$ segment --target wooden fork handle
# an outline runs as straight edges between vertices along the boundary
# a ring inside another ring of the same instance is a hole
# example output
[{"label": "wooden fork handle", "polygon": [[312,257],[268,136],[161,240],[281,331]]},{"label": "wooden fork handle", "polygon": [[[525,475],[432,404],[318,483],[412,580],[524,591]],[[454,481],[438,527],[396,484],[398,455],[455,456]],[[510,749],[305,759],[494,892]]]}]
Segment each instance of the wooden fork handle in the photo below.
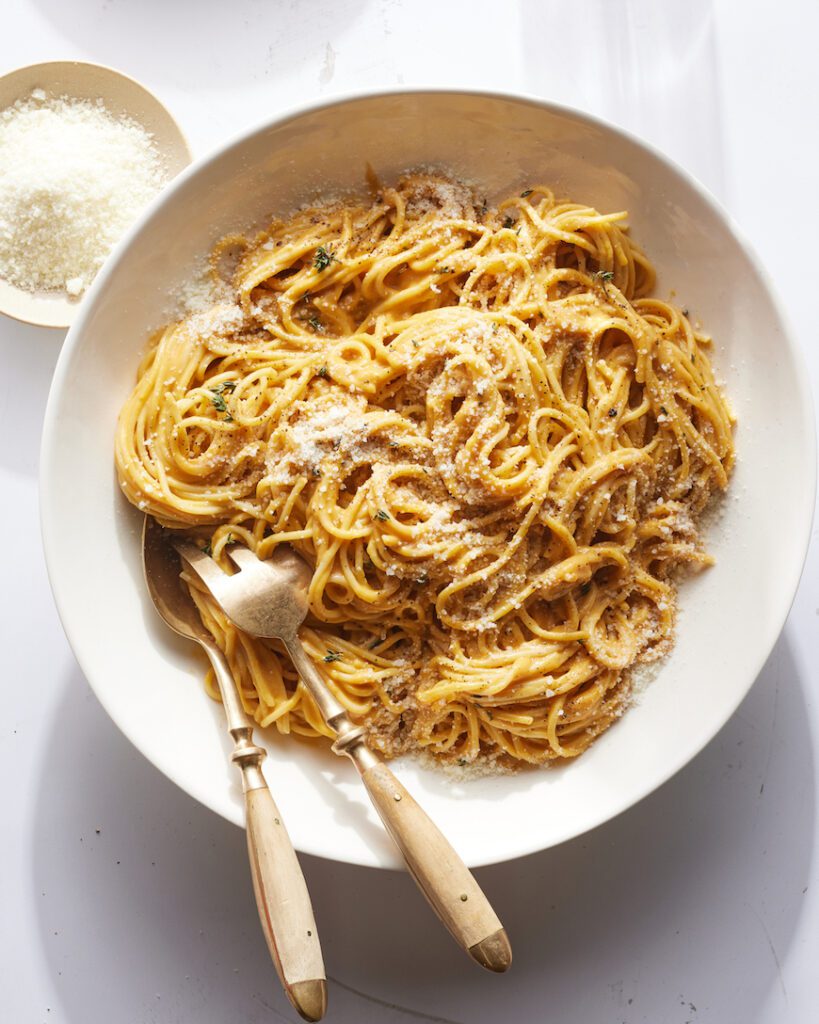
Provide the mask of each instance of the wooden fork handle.
[{"label": "wooden fork handle", "polygon": [[297,670],[327,723],[337,735],[332,747],[336,754],[348,756],[355,764],[371,799],[384,825],[401,852],[410,872],[435,912],[459,944],[480,964],[490,970],[503,972],[511,965],[511,948],[505,930],[478,884],[456,852],[431,820],[390,771],[366,745],[363,728],[354,724],[333,694],[306,653],[297,637],[293,635],[282,638]]},{"label": "wooden fork handle", "polygon": [[[401,852],[411,874],[437,915],[459,944],[483,967],[498,972],[507,971],[512,959],[511,947],[504,928],[474,877],[441,832],[385,764],[375,759],[368,749],[367,756],[360,768],[361,778],[382,821]],[[354,752],[349,755],[359,765]]]}]

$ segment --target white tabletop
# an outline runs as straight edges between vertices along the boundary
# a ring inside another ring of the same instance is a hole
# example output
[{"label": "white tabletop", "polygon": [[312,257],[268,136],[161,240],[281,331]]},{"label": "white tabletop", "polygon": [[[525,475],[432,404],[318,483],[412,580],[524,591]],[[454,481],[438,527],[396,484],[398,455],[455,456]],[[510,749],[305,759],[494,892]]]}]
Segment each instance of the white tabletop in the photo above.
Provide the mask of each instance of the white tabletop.
[{"label": "white tabletop", "polygon": [[[819,872],[817,819],[819,547],[815,542],[790,619],[768,664],[735,717],[699,757],[661,790],[610,824],[555,850],[478,872],[514,939],[515,965],[504,978],[482,974],[450,943],[405,876],[304,858],[330,976],[330,1020],[359,1024],[546,1022],[553,1024],[814,1024],[819,996]],[[393,84],[476,85],[524,91],[576,105],[636,130],[685,164],[726,203],[771,270],[806,351],[813,380],[819,381],[816,308],[819,214],[816,192],[819,6],[806,0],[678,0],[509,0],[228,0],[13,0],[1,15],[0,72],[41,60],[80,58],[112,65],[146,82],[175,112],[198,154],[245,126],[309,97]],[[226,1024],[297,1019],[278,988],[255,918],[242,832],[192,802],[145,761],[118,732],[92,696],[69,650],[52,604],[40,548],[36,478],[42,414],[62,334],[1,321],[0,480],[4,582],[0,595],[6,662],[0,769],[6,781],[0,851],[0,986],[3,1020],[15,1024]]]}]

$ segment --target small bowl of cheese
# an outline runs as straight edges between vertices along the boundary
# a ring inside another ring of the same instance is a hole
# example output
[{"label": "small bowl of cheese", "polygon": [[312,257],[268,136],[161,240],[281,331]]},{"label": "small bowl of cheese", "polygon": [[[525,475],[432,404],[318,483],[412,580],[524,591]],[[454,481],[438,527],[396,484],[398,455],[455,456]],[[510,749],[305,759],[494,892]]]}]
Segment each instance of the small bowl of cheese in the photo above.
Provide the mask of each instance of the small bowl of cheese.
[{"label": "small bowl of cheese", "polygon": [[179,127],[160,101],[135,80],[103,66],[75,61],[34,64],[0,77],[0,312],[35,325],[63,328],[70,326],[84,295],[113,246],[156,194],[191,161],[191,153]]}]

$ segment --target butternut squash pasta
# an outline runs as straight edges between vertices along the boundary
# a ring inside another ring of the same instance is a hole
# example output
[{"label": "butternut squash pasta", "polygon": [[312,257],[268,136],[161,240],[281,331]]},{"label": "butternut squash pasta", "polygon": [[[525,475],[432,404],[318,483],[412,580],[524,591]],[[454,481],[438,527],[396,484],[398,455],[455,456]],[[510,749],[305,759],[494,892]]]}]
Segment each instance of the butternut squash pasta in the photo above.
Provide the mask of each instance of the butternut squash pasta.
[{"label": "butternut squash pasta", "polygon": [[[336,201],[298,211],[254,237],[228,237],[212,255],[214,278],[231,252],[234,266],[222,300],[165,328],[153,339],[118,423],[115,465],[127,499],[165,525],[193,535],[228,572],[232,544],[246,545],[264,559],[281,543],[292,544],[314,568],[302,641],[330,688],[385,756],[425,751],[446,762],[500,768],[577,756],[627,707],[634,665],[660,657],[672,644],[678,572],[710,565],[696,523],[712,495],[726,488],[734,457],[731,413],[711,371],[708,337],[693,327],[686,312],[653,296],[654,268],[628,234],[625,212],[603,214],[535,186],[489,207],[469,187],[440,175],[414,172],[389,188],[373,183],[370,201]],[[259,725],[310,737],[331,735],[278,642],[251,638],[236,630],[194,580],[186,579],[203,621],[228,658],[248,711]]]}]

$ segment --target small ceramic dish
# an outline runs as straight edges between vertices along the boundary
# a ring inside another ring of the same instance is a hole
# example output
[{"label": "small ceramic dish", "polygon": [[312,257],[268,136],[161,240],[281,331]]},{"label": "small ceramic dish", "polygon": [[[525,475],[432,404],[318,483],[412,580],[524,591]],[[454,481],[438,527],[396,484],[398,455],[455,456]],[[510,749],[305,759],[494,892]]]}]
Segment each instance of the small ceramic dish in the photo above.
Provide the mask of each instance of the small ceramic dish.
[{"label": "small ceramic dish", "polygon": [[[127,115],[151,134],[166,165],[170,180],[190,162],[191,156],[187,142],[175,120],[157,98],[136,81],[110,68],[85,62],[64,61],[36,64],[18,69],[0,78],[0,110],[4,110],[36,89],[42,89],[49,96],[67,96],[73,99],[90,100],[101,99],[109,112],[116,116]],[[0,279],[0,312],[24,322],[42,326],[64,328],[70,326],[80,306],[82,297],[72,298],[61,292],[29,292]]]}]

